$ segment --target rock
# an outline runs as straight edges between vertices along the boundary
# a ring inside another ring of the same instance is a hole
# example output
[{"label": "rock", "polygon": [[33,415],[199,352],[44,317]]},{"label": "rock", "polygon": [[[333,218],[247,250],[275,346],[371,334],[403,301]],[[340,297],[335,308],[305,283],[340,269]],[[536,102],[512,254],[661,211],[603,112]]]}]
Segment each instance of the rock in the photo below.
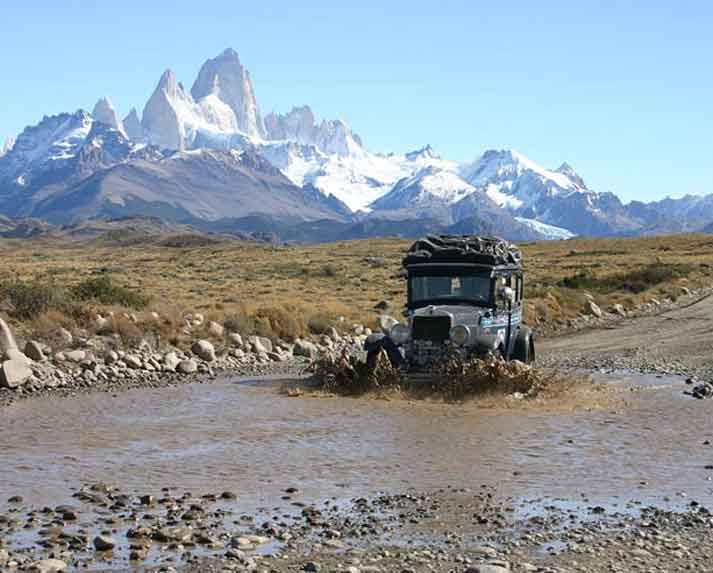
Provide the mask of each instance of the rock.
[{"label": "rock", "polygon": [[307,357],[311,359],[317,358],[319,351],[317,347],[314,343],[301,339],[297,339],[294,345],[293,354],[296,356],[302,356]]},{"label": "rock", "polygon": [[381,329],[384,333],[388,334],[393,327],[399,322],[394,318],[385,314],[379,316],[379,325]]},{"label": "rock", "polygon": [[220,324],[214,321],[210,321],[208,325],[208,333],[212,336],[220,338],[224,336],[225,332],[225,328]]},{"label": "rock", "polygon": [[176,352],[170,351],[163,356],[162,361],[165,370],[172,372],[176,371],[177,368],[181,361],[178,357]]},{"label": "rock", "polygon": [[0,356],[4,356],[8,350],[19,350],[16,342],[12,332],[4,320],[0,318]]},{"label": "rock", "polygon": [[127,354],[123,359],[126,365],[130,368],[136,370],[141,369],[143,365],[142,360],[138,356],[131,354]]},{"label": "rock", "polygon": [[64,352],[64,356],[66,360],[77,363],[81,363],[82,361],[86,359],[86,352],[82,350],[76,349],[78,350],[73,350]]},{"label": "rock", "polygon": [[164,527],[154,533],[153,538],[158,541],[163,542],[171,542],[184,543],[190,541],[193,533],[191,527],[183,526],[176,526],[172,527]]},{"label": "rock", "polygon": [[61,573],[67,569],[67,564],[63,561],[59,559],[43,559],[32,564],[28,570],[29,571],[35,573]]},{"label": "rock", "polygon": [[7,564],[10,559],[9,553],[5,550],[4,549],[0,549],[0,566],[3,566]]},{"label": "rock", "polygon": [[390,302],[386,300],[382,300],[375,305],[374,308],[376,310],[384,311],[390,308],[391,304]]},{"label": "rock", "polygon": [[54,333],[53,337],[56,341],[60,347],[64,347],[69,346],[73,343],[73,335],[67,329],[63,328],[58,328]]},{"label": "rock", "polygon": [[94,538],[93,542],[94,546],[97,551],[109,551],[113,550],[117,543],[112,537],[105,535],[99,535]]},{"label": "rock", "polygon": [[302,570],[308,572],[319,572],[323,569],[319,563],[311,561],[307,563],[303,566]]},{"label": "rock", "polygon": [[109,365],[115,364],[119,359],[119,355],[115,351],[111,350],[106,353],[106,354],[104,359],[106,364]]},{"label": "rock", "polygon": [[27,362],[16,359],[5,361],[0,368],[0,386],[14,389],[22,385],[32,377],[32,371]]},{"label": "rock", "polygon": [[29,359],[39,362],[45,361],[46,357],[40,343],[39,343],[30,339],[25,346],[25,351],[24,353]]},{"label": "rock", "polygon": [[622,304],[617,303],[612,306],[611,311],[613,313],[623,317],[626,316],[626,312]]},{"label": "rock", "polygon": [[273,345],[271,340],[265,337],[253,336],[249,336],[247,339],[256,354],[267,354],[273,351]]},{"label": "rock", "polygon": [[101,330],[105,328],[109,325],[109,320],[105,318],[100,315],[97,315],[94,322],[97,329],[97,330]]},{"label": "rock", "polygon": [[242,347],[243,345],[243,341],[242,337],[239,333],[231,332],[228,334],[228,338],[233,345],[238,347]]},{"label": "rock", "polygon": [[465,571],[465,573],[510,573],[510,568],[505,566],[492,564],[479,564],[479,565],[468,567]]},{"label": "rock", "polygon": [[17,360],[25,363],[26,364],[31,365],[33,361],[24,353],[17,349],[10,349],[5,352],[5,360]]},{"label": "rock", "polygon": [[329,327],[325,333],[331,340],[337,342],[340,338],[340,336],[337,330],[333,327]]},{"label": "rock", "polygon": [[205,340],[198,340],[193,344],[192,348],[192,352],[202,359],[206,361],[210,362],[215,360],[215,348],[209,341]]},{"label": "rock", "polygon": [[189,359],[180,361],[176,368],[176,371],[183,374],[191,374],[197,372],[198,369],[198,365],[196,361],[192,359]]},{"label": "rock", "polygon": [[585,306],[585,312],[586,314],[598,317],[602,317],[603,313],[599,306],[592,300],[588,300]]}]

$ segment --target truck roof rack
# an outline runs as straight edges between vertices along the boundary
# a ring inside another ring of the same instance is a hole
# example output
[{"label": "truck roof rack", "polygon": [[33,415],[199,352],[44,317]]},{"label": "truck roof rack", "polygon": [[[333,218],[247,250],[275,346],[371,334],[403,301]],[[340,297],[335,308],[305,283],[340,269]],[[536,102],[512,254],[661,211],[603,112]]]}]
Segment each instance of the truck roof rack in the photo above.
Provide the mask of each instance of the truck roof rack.
[{"label": "truck roof rack", "polygon": [[462,263],[496,266],[522,267],[522,254],[517,246],[499,237],[485,237],[470,235],[427,235],[426,237],[418,239],[409,249],[403,260],[403,267],[433,263],[464,264]]}]

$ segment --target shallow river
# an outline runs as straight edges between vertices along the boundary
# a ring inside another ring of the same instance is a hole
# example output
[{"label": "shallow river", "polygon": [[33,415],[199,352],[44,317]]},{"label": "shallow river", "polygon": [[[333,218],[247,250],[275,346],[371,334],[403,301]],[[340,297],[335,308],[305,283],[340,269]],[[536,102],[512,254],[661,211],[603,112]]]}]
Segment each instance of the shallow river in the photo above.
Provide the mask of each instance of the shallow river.
[{"label": "shallow river", "polygon": [[[524,498],[547,496],[574,499],[583,495],[607,504],[630,498],[661,502],[664,498],[713,501],[713,471],[704,468],[713,463],[713,447],[702,442],[713,439],[713,401],[698,401],[682,396],[683,382],[640,378],[633,381],[651,386],[633,395],[631,405],[618,411],[549,413],[514,410],[489,410],[475,407],[417,402],[332,398],[289,398],[278,394],[276,383],[229,381],[152,390],[131,390],[114,395],[101,393],[73,398],[52,398],[21,401],[0,412],[0,509],[9,495],[20,494],[33,504],[55,504],[69,499],[72,489],[90,481],[117,484],[125,491],[157,493],[165,485],[199,493],[233,490],[251,505],[268,504],[289,485],[299,487],[309,498],[342,497],[377,492],[457,486],[498,485],[499,494]],[[631,384],[632,380],[621,379],[617,385]]]}]

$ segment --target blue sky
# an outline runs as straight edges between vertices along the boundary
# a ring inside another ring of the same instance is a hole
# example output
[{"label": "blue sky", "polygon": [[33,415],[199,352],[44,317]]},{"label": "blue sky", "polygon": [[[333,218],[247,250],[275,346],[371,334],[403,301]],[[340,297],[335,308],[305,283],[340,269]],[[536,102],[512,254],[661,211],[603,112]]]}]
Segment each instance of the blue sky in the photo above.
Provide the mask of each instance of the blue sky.
[{"label": "blue sky", "polygon": [[108,95],[122,116],[134,105],[140,111],[165,68],[170,67],[189,88],[202,62],[229,47],[235,48],[250,71],[263,114],[308,102],[319,117],[346,119],[371,150],[403,152],[430,143],[442,156],[467,161],[489,148],[514,148],[550,168],[568,160],[595,190],[616,192],[626,200],[713,192],[713,2],[706,1],[474,1],[273,1],[112,1],[26,0],[3,3],[0,35],[3,87],[0,91],[0,140],[38,122],[43,115],[83,108],[90,110],[99,96]]}]

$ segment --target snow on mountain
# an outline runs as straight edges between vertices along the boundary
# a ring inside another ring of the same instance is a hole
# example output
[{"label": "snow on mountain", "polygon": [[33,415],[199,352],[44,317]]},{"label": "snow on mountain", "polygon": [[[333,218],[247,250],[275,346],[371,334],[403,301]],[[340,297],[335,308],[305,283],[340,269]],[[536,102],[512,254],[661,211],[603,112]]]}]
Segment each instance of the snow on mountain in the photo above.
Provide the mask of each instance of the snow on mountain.
[{"label": "snow on mountain", "polygon": [[420,169],[411,175],[399,180],[390,192],[373,202],[370,206],[373,209],[393,210],[431,205],[436,202],[450,205],[459,201],[477,190],[454,173],[433,165],[429,165]]},{"label": "snow on mountain", "polygon": [[522,217],[515,217],[516,220],[541,234],[548,239],[557,240],[565,240],[577,236],[569,230],[551,225],[549,225],[533,219],[529,219]]},{"label": "snow on mountain", "polygon": [[197,102],[176,78],[172,70],[167,70],[162,76],[154,92],[147,102],[143,112],[142,123],[143,131],[151,143],[170,149],[183,150],[191,148],[199,135],[203,132],[209,136],[216,135],[227,137],[238,130],[238,121],[232,109],[213,92],[208,94]]},{"label": "snow on mountain", "polygon": [[75,157],[90,131],[93,121],[91,116],[83,109],[72,114],[66,113],[45,117],[38,125],[27,127],[17,138],[12,148],[2,156],[0,164],[0,180],[14,180],[21,186],[28,185],[35,176],[46,171],[63,167],[67,161]]},{"label": "snow on mountain", "polygon": [[[205,116],[209,119],[218,119],[218,123],[225,125],[235,122],[234,131],[239,131],[249,136],[262,138],[265,134],[265,130],[260,114],[249,72],[243,67],[236,51],[229,48],[215,58],[207,60],[201,68],[191,90],[191,95],[198,102],[212,96],[215,101],[209,102],[210,112]],[[233,117],[229,118],[224,109],[217,102],[226,105],[232,112]],[[210,113],[217,113],[219,117],[211,116]]]},{"label": "snow on mountain", "polygon": [[133,141],[141,141],[143,138],[143,129],[137,113],[136,108],[132,107],[128,115],[122,121],[126,135]]},{"label": "snow on mountain", "polygon": [[103,123],[120,132],[125,133],[123,124],[119,119],[114,108],[108,98],[102,97],[96,103],[92,112],[93,119],[99,122]]},{"label": "snow on mountain", "polygon": [[2,146],[0,146],[0,157],[4,156],[6,154],[12,149],[15,143],[15,138],[10,136],[6,138]]}]

